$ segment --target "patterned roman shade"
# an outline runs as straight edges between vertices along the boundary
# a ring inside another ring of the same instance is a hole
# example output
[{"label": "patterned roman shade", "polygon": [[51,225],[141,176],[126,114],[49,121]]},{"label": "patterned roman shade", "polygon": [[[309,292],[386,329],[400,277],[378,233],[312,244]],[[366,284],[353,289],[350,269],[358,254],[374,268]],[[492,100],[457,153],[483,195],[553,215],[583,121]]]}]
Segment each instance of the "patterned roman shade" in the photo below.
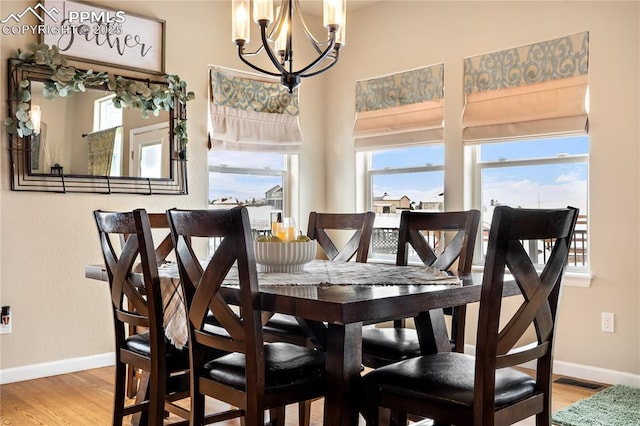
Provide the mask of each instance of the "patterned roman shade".
[{"label": "patterned roman shade", "polygon": [[299,104],[297,90],[292,94],[278,81],[261,76],[212,67],[210,71],[211,95],[210,106],[212,129],[212,149],[243,151],[253,151],[289,153],[299,153],[302,142],[302,138],[298,123]]},{"label": "patterned roman shade", "polygon": [[439,142],[443,140],[443,82],[444,64],[430,66],[367,80],[356,81],[356,120],[354,128],[355,151],[363,151],[421,144],[432,142]]},{"label": "patterned roman shade", "polygon": [[588,125],[587,100],[589,43],[588,32],[569,36],[502,51],[465,58],[464,82],[465,106],[462,122],[464,130],[463,138],[466,143],[493,141],[523,137],[585,133]]}]

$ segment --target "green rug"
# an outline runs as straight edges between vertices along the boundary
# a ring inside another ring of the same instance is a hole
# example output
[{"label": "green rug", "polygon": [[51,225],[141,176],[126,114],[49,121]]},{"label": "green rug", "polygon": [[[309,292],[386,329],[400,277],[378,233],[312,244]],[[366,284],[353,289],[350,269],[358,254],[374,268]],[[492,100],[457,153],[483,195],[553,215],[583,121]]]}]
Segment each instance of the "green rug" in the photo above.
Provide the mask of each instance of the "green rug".
[{"label": "green rug", "polygon": [[615,385],[599,392],[590,397],[581,400],[553,414],[552,421],[553,425],[568,426],[640,426],[640,389],[621,385]]}]

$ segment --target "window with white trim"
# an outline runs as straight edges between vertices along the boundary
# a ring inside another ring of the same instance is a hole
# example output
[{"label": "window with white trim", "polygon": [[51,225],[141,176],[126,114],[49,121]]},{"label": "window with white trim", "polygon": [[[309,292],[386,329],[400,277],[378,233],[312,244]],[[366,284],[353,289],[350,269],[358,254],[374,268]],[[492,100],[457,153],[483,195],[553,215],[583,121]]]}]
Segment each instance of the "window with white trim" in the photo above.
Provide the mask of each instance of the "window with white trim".
[{"label": "window with white trim", "polygon": [[229,208],[239,205],[244,205],[248,209],[252,230],[257,234],[267,232],[270,228],[272,213],[282,212],[284,216],[291,215],[287,208],[290,194],[291,173],[296,169],[297,155],[291,155],[263,152],[258,153],[233,151],[209,151],[208,158],[209,191],[208,200],[209,208]]},{"label": "window with white trim", "polygon": [[[465,58],[464,81],[465,105],[462,119],[463,141],[472,160],[473,173],[472,206],[482,211],[482,234],[475,251],[477,263],[482,263],[494,206],[501,205],[526,208],[564,208],[570,205],[581,209],[568,261],[568,271],[588,272],[588,164],[589,144],[588,131],[589,109],[589,32],[583,32],[499,51]],[[531,241],[526,245],[533,263],[543,265],[548,257],[549,241]]]},{"label": "window with white trim", "polygon": [[[568,263],[568,271],[581,272],[588,272],[588,232],[587,228],[588,208],[588,168],[589,138],[586,134],[580,136],[560,137],[471,145],[466,148],[472,159],[473,193],[473,207],[481,211],[481,237],[476,248],[476,263],[483,263],[487,245],[488,232],[495,206],[502,205],[526,208],[562,208],[571,206],[580,208],[580,214]],[[544,264],[549,254],[547,242],[539,241],[531,244],[529,255],[539,264]]]},{"label": "window with white trim", "polygon": [[249,73],[215,67],[210,67],[210,100],[209,104],[210,144],[208,159],[209,192],[208,196],[209,208],[230,208],[241,204],[247,208],[254,237],[268,232],[277,213],[283,216],[295,216],[297,205],[298,157],[302,142],[298,121],[299,105],[297,89],[291,94],[275,79]]},{"label": "window with white trim", "polygon": [[122,164],[123,138],[121,125],[123,125],[123,109],[115,107],[113,100],[116,95],[112,94],[98,99],[94,101],[94,119],[93,130],[94,132],[120,126],[115,135],[111,165],[110,176],[122,176]]},{"label": "window with white trim", "polygon": [[367,152],[367,179],[368,209],[376,213],[372,238],[369,259],[387,260],[394,261],[397,249],[398,230],[401,212],[405,210],[444,211],[444,147],[442,143]]}]

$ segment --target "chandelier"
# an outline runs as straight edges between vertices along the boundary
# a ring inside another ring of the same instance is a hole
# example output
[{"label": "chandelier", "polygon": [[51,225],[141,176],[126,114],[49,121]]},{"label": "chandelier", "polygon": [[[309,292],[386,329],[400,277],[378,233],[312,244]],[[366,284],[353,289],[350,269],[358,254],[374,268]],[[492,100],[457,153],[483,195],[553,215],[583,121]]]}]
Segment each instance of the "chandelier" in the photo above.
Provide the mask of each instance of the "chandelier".
[{"label": "chandelier", "polygon": [[[251,0],[232,0],[232,38],[237,47],[240,59],[250,67],[264,74],[280,77],[282,84],[287,87],[290,94],[300,83],[302,78],[315,76],[327,70],[337,63],[339,50],[344,44],[346,13],[346,0],[323,0],[323,24],[327,31],[327,40],[319,40],[311,33],[302,15],[299,0],[281,0],[281,4],[276,8],[274,21],[274,0],[253,0],[253,20],[260,26],[261,44],[255,52],[246,52],[245,48],[250,40],[250,12]],[[294,19],[301,26],[307,40],[318,56],[304,66],[296,70],[293,63],[293,41]],[[248,58],[259,55],[264,50],[276,70],[269,71],[250,62]]]}]

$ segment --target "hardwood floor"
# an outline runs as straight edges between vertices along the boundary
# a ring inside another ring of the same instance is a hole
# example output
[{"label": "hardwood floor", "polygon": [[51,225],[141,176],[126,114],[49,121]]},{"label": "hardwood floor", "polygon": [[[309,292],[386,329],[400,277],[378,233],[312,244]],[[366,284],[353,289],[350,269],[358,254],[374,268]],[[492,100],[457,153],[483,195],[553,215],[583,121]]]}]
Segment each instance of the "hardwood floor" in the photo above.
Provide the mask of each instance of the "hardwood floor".
[{"label": "hardwood floor", "polygon": [[[0,386],[0,425],[43,425],[52,426],[57,425],[90,426],[111,425],[113,368],[107,367],[51,377],[8,384]],[[553,383],[553,411],[559,410],[578,400],[594,394],[597,390],[572,385]],[[322,400],[313,402],[311,426],[322,425],[322,415],[323,407]],[[287,411],[287,426],[297,425],[297,406],[288,406]],[[536,421],[532,418],[518,423],[518,426],[534,426]],[[216,424],[221,426],[240,425],[239,421],[235,420]],[[216,410],[216,403],[209,399],[207,410]],[[171,417],[167,424],[175,418]]]}]

